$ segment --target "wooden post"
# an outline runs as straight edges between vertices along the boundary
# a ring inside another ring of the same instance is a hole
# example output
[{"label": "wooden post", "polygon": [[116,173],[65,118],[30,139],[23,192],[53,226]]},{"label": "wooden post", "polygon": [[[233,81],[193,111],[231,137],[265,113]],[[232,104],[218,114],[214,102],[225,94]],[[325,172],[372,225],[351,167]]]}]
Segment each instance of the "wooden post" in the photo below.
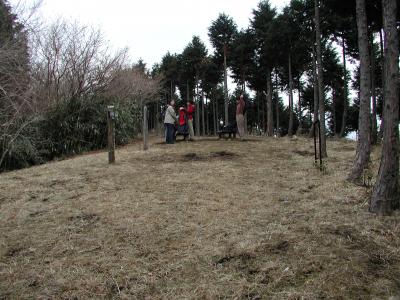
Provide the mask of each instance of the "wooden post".
[{"label": "wooden post", "polygon": [[114,106],[108,106],[107,109],[107,118],[108,138],[108,156],[109,162],[110,164],[115,163],[115,124],[114,126],[115,121],[115,117]]},{"label": "wooden post", "polygon": [[204,93],[202,90],[201,103],[201,110],[202,126],[202,135],[205,136],[206,134],[205,117],[205,112]]},{"label": "wooden post", "polygon": [[159,136],[160,123],[159,120],[160,116],[159,109],[159,100],[157,100],[156,105],[155,123],[155,128],[156,136]]},{"label": "wooden post", "polygon": [[149,149],[148,144],[148,109],[146,105],[145,104],[143,111],[143,150],[145,151]]}]

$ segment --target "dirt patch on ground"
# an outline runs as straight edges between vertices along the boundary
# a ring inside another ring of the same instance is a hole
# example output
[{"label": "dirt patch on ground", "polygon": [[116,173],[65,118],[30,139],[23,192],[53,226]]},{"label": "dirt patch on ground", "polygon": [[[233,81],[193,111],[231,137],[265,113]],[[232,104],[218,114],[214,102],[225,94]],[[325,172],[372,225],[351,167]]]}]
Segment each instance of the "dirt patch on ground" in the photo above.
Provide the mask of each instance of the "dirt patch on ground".
[{"label": "dirt patch on ground", "polygon": [[72,216],[68,217],[68,221],[76,223],[93,223],[99,221],[100,217],[98,215],[90,213],[81,213],[81,214],[74,216]]},{"label": "dirt patch on ground", "polygon": [[220,160],[226,160],[233,159],[239,156],[235,155],[237,154],[227,151],[218,151],[214,152],[210,152],[209,154],[193,153],[189,153],[185,154],[181,157],[183,162],[194,161],[199,161]]},{"label": "dirt patch on ground", "polygon": [[[95,298],[132,299],[383,299],[400,295],[400,238],[399,213],[383,218],[370,215],[367,210],[368,190],[344,181],[354,157],[353,143],[328,139],[329,158],[326,172],[321,173],[313,165],[313,140],[300,138],[294,142],[287,139],[251,138],[255,142],[221,141],[212,138],[170,145],[159,145],[159,140],[151,140],[149,152],[142,152],[140,143],[116,150],[116,164],[108,165],[106,151],[0,175],[0,298],[79,299]],[[380,156],[376,148],[373,157],[374,161]]]},{"label": "dirt patch on ground", "polygon": [[292,152],[301,156],[315,156],[315,153],[310,151],[304,150],[295,150]]},{"label": "dirt patch on ground", "polygon": [[12,248],[6,251],[8,252],[5,253],[5,257],[14,257],[18,255],[25,250],[23,249],[25,248],[19,247],[14,247],[16,248]]},{"label": "dirt patch on ground", "polygon": [[186,153],[188,154],[184,154],[182,158],[183,161],[198,161],[203,160],[206,158],[200,155],[195,153]]},{"label": "dirt patch on ground", "polygon": [[219,151],[215,152],[212,152],[210,153],[211,157],[216,158],[232,158],[238,155],[235,155],[237,154],[227,151]]}]

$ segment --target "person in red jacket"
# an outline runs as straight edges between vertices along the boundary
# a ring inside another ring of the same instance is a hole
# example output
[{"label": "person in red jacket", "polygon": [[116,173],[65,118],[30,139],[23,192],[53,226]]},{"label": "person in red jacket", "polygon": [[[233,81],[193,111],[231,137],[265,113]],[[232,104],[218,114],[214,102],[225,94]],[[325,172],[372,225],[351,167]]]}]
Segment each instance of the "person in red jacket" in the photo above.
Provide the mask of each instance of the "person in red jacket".
[{"label": "person in red jacket", "polygon": [[179,126],[183,126],[187,124],[187,113],[185,108],[184,107],[180,107],[179,114]]},{"label": "person in red jacket", "polygon": [[187,102],[187,108],[186,110],[187,112],[189,132],[189,140],[193,141],[194,139],[194,133],[193,122],[193,118],[196,108],[192,100],[191,100]]},{"label": "person in red jacket", "polygon": [[186,141],[189,134],[188,131],[187,112],[185,107],[180,107],[179,114],[178,125],[178,129],[176,133],[176,135],[181,135],[183,136],[185,141]]}]

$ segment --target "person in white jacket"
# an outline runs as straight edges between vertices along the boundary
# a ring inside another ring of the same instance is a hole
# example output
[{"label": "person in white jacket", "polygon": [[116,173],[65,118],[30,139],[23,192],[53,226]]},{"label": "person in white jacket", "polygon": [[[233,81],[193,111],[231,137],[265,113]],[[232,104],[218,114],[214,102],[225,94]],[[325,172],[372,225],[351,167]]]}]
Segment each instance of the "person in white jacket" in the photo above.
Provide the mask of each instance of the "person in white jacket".
[{"label": "person in white jacket", "polygon": [[174,107],[175,105],[175,101],[171,100],[166,110],[165,115],[164,123],[166,131],[166,143],[169,144],[174,144],[175,140],[175,124],[178,120]]}]

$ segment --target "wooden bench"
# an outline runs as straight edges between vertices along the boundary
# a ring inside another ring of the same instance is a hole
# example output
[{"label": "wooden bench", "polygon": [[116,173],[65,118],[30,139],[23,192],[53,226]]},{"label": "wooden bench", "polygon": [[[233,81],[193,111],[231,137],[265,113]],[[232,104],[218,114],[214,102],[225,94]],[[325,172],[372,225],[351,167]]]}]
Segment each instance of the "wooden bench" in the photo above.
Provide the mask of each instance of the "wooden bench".
[{"label": "wooden bench", "polygon": [[224,126],[218,131],[217,132],[220,140],[223,136],[224,138],[227,134],[229,137],[229,139],[233,137],[235,140],[237,132],[237,127],[236,123],[232,123],[234,124],[229,124],[226,126]]}]

